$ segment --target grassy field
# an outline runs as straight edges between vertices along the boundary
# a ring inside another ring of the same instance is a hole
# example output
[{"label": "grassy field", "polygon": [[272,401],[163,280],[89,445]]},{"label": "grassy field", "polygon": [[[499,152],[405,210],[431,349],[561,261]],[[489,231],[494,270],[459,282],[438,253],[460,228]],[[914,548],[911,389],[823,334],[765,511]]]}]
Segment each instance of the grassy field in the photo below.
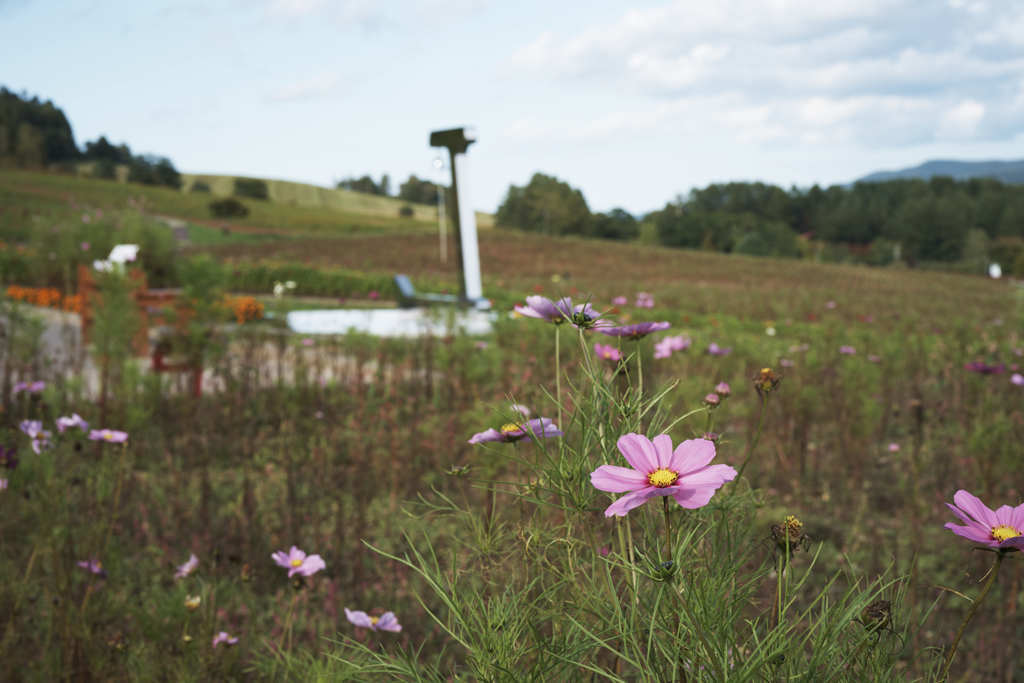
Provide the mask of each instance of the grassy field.
[{"label": "grassy field", "polygon": [[[197,326],[182,334],[181,349],[200,358],[226,390],[192,399],[176,376],[144,374],[115,351],[131,329],[112,280],[91,352],[110,377],[105,400],[90,399],[74,374],[42,357],[31,310],[0,300],[1,446],[17,449],[18,467],[0,470],[8,485],[0,493],[0,656],[17,680],[664,680],[1013,681],[1024,676],[1022,566],[1019,552],[981,552],[942,526],[957,519],[944,504],[965,488],[993,508],[1024,501],[1020,464],[1024,435],[1024,388],[1011,380],[1024,364],[1024,294],[1014,283],[946,274],[751,258],[489,230],[480,234],[485,290],[503,313],[530,294],[588,300],[616,322],[667,321],[671,328],[638,342],[502,314],[492,334],[399,341],[352,335],[303,339],[250,323],[228,332]],[[189,195],[27,174],[0,175],[4,233],[79,230],[83,211],[136,216],[126,199],[144,195],[155,213],[189,220],[189,253],[206,252],[227,262],[296,264],[382,276],[400,270],[435,287],[456,286],[454,263],[441,264],[429,226],[400,231],[389,218],[378,229],[302,228],[324,210],[283,207],[278,227],[265,216],[237,235],[188,217]],[[619,519],[603,515],[613,496],[591,486],[591,473],[602,464],[627,465],[615,443],[625,433],[670,434],[673,442],[714,436],[715,462],[743,471],[700,508],[651,501]],[[557,421],[565,436],[530,442],[469,445],[472,434],[523,420],[508,408],[513,400]],[[75,427],[59,433],[54,420],[74,412],[92,424],[128,432],[125,445],[93,440]],[[327,567],[303,579],[270,558],[293,545],[322,557]],[[397,615],[401,633],[372,630],[346,619],[346,609]],[[40,420],[51,442],[37,453],[21,421]],[[654,345],[672,334],[686,336],[690,345],[663,358]],[[952,657],[949,653],[974,598],[981,606]],[[621,364],[595,352],[594,343],[608,343],[625,355]],[[199,559],[195,572],[174,578],[191,552]],[[765,392],[763,368],[772,368],[782,380]],[[39,393],[12,387],[36,379],[47,383]],[[723,381],[731,387],[716,403],[705,398]],[[985,600],[979,598],[993,567],[1001,567]],[[640,291],[652,295],[652,308],[637,305]],[[239,641],[212,643],[221,630]]]}]

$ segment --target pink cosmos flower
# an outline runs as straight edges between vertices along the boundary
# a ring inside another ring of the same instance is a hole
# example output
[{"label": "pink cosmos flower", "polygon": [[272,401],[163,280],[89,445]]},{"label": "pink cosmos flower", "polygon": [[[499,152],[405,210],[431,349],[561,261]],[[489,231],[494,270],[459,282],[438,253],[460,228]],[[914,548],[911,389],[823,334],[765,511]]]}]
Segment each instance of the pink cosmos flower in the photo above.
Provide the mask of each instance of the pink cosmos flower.
[{"label": "pink cosmos flower", "polygon": [[84,431],[88,430],[89,426],[87,422],[82,417],[76,413],[73,413],[70,417],[64,416],[58,417],[56,421],[56,425],[60,433],[64,433],[66,429],[76,427]]},{"label": "pink cosmos flower", "polygon": [[612,345],[605,345],[595,342],[594,347],[595,354],[602,359],[613,361],[621,361],[622,357],[622,352]]},{"label": "pink cosmos flower", "polygon": [[631,433],[621,436],[616,445],[632,469],[613,465],[601,465],[591,475],[591,483],[599,490],[610,492],[627,492],[605,510],[605,516],[623,516],[653,497],[672,496],[683,508],[694,509],[706,505],[718,488],[738,475],[732,466],[707,464],[715,457],[715,443],[705,439],[693,439],[682,442],[673,452],[671,437],[664,433],[651,440],[641,434]]},{"label": "pink cosmos flower", "polygon": [[1000,550],[1024,550],[1024,502],[1015,508],[1005,504],[994,511],[986,506],[977,497],[962,489],[954,494],[954,504],[946,503],[950,509],[966,526],[960,526],[951,522],[943,526],[956,534],[980,544]]},{"label": "pink cosmos flower", "polygon": [[90,431],[88,439],[95,441],[101,441],[113,443],[123,443],[127,441],[128,437],[127,432],[108,429],[94,430],[96,429]]},{"label": "pink cosmos flower", "polygon": [[1010,379],[1011,383],[1017,386],[1024,386],[1024,375],[1018,373],[1014,373]]},{"label": "pink cosmos flower", "polygon": [[900,443],[892,442],[888,445],[887,450],[891,453],[896,453],[901,450]]},{"label": "pink cosmos flower", "polygon": [[312,338],[303,338],[301,342],[303,346],[309,347],[313,346],[315,342]]},{"label": "pink cosmos flower", "polygon": [[76,562],[77,566],[91,573],[99,576],[102,578],[106,578],[107,574],[101,563],[97,558],[94,557],[86,560]]},{"label": "pink cosmos flower", "polygon": [[856,349],[852,346],[847,345],[843,345],[839,347],[839,353],[843,355],[856,355]]},{"label": "pink cosmos flower", "polygon": [[720,347],[717,343],[711,342],[707,349],[707,354],[715,356],[723,356],[728,355],[732,351],[731,347],[726,347],[728,348]]},{"label": "pink cosmos flower", "polygon": [[638,292],[635,305],[642,308],[654,308],[654,300],[652,294],[645,292]]},{"label": "pink cosmos flower", "polygon": [[6,490],[8,487],[8,479],[0,479],[0,490]]},{"label": "pink cosmos flower", "polygon": [[183,564],[177,567],[174,576],[175,579],[185,578],[195,571],[198,566],[199,561],[196,555],[190,553],[189,559]]},{"label": "pink cosmos flower", "polygon": [[15,384],[12,390],[12,394],[17,394],[23,391],[30,394],[36,394],[40,393],[45,389],[46,383],[43,381],[35,381],[33,382],[19,382]]},{"label": "pink cosmos flower", "polygon": [[287,553],[283,551],[278,551],[272,554],[272,557],[279,566],[289,569],[288,576],[290,578],[296,574],[308,577],[327,567],[320,555],[316,554],[307,556],[307,554],[293,545]]},{"label": "pink cosmos flower", "polygon": [[228,645],[237,645],[239,638],[230,636],[226,631],[221,631],[214,636],[213,635],[212,643],[212,647],[216,648],[219,644],[224,643]]},{"label": "pink cosmos flower", "polygon": [[693,341],[688,337],[683,335],[665,337],[654,344],[654,359],[660,359],[670,357],[675,351],[683,351],[689,348]]},{"label": "pink cosmos flower", "polygon": [[368,294],[368,296],[371,300],[375,300],[379,299],[379,292],[375,290],[371,290]]},{"label": "pink cosmos flower", "polygon": [[825,307],[828,309],[832,310],[837,308],[837,305],[835,301],[830,300],[826,302]]},{"label": "pink cosmos flower", "polygon": [[357,627],[368,628],[375,631],[381,630],[393,632],[400,632],[402,628],[393,612],[387,612],[379,617],[369,615],[363,611],[355,611],[345,608],[345,613],[348,620]]},{"label": "pink cosmos flower", "polygon": [[571,297],[565,297],[554,302],[545,297],[536,295],[526,297],[526,306],[516,305],[514,309],[516,313],[525,317],[541,319],[557,325],[568,321],[576,327],[589,328],[601,323],[597,322],[601,316],[590,303],[579,304],[573,305]]},{"label": "pink cosmos flower", "polygon": [[628,304],[628,299],[624,296],[617,296],[612,299],[612,304],[615,306],[624,306]]},{"label": "pink cosmos flower", "polygon": [[563,432],[558,429],[557,425],[549,418],[542,417],[528,420],[522,423],[514,422],[506,423],[498,430],[491,428],[473,435],[467,442],[473,444],[488,442],[501,442],[505,443],[517,441],[526,437],[537,438],[547,438],[563,436]]},{"label": "pink cosmos flower", "polygon": [[36,454],[40,454],[45,449],[49,447],[51,432],[42,429],[42,422],[35,420],[23,420],[19,425],[20,430],[31,438],[31,447]]},{"label": "pink cosmos flower", "polygon": [[671,325],[666,321],[659,322],[645,322],[622,326],[606,327],[598,331],[604,334],[610,336],[620,337],[632,340],[638,340],[654,332],[668,329]]},{"label": "pink cosmos flower", "polygon": [[787,368],[791,368],[795,366],[795,364],[792,360],[783,358],[784,359],[780,359],[779,364],[782,367]]}]

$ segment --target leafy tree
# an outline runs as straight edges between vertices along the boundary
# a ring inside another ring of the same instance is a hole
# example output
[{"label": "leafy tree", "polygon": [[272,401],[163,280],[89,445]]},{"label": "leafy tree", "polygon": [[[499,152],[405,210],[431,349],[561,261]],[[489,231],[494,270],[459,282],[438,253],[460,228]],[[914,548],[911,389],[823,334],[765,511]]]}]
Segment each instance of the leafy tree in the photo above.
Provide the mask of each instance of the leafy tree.
[{"label": "leafy tree", "polygon": [[525,187],[511,186],[496,215],[496,225],[543,233],[547,235],[584,235],[588,233],[592,217],[582,193],[554,177],[536,173]]},{"label": "leafy tree", "polygon": [[408,180],[400,185],[398,194],[398,198],[408,202],[415,203],[437,205],[439,197],[439,187],[434,183],[424,179],[420,179],[414,175],[410,175]]},{"label": "leafy tree", "polygon": [[337,182],[335,186],[339,189],[347,189],[352,191],[381,196],[388,196],[390,187],[390,179],[388,174],[382,175],[380,183],[375,182],[370,175],[365,175],[359,178],[347,178]]},{"label": "leafy tree", "polygon": [[610,212],[593,214],[589,227],[588,236],[606,239],[625,240],[635,239],[639,234],[639,223],[633,215],[621,208],[614,208]]}]

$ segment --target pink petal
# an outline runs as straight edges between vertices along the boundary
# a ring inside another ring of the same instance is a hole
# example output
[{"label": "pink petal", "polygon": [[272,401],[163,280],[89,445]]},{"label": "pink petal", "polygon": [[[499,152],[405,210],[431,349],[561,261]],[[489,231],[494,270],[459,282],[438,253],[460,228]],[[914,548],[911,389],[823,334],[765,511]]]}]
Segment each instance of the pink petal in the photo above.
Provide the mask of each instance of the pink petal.
[{"label": "pink petal", "polygon": [[993,511],[982,503],[979,498],[962,489],[955,492],[954,499],[955,504],[976,520],[990,527],[997,526],[998,522]]},{"label": "pink petal", "polygon": [[631,491],[648,486],[646,475],[633,469],[611,465],[602,465],[591,474],[591,482],[594,487],[602,491],[613,492],[622,492]]},{"label": "pink petal", "polygon": [[964,522],[967,527],[975,529],[981,533],[985,534],[986,538],[990,537],[991,528],[973,519],[964,512],[952,504],[946,503],[946,504],[954,514]]},{"label": "pink petal", "polygon": [[300,568],[304,576],[310,576],[318,571],[325,569],[326,565],[323,559],[318,554],[314,554],[307,557]]},{"label": "pink petal", "polygon": [[702,487],[693,489],[683,489],[672,496],[680,506],[689,509],[696,509],[707,505],[717,489],[717,487]]},{"label": "pink petal", "polygon": [[698,470],[706,466],[716,456],[714,442],[704,439],[690,439],[679,444],[672,455],[670,468],[682,475]]},{"label": "pink petal", "polygon": [[1024,532],[1024,503],[1020,504],[1014,510],[1012,526],[1018,530]]},{"label": "pink petal", "polygon": [[666,489],[659,489],[655,487],[649,487],[628,493],[617,500],[608,507],[604,513],[606,517],[617,516],[624,516],[631,510],[645,503],[650,498],[665,494]]},{"label": "pink petal", "polygon": [[1013,524],[1014,508],[1008,505],[1003,505],[994,512],[997,520],[1000,525],[1005,525],[1014,526]]},{"label": "pink petal", "polygon": [[633,432],[620,437],[617,442],[618,449],[633,468],[644,474],[648,474],[658,469],[658,457],[653,444],[644,436]]},{"label": "pink petal", "polygon": [[722,464],[705,467],[699,470],[682,475],[676,483],[677,488],[690,489],[702,487],[712,487],[716,489],[720,487],[726,482],[735,479],[737,472],[733,467]]},{"label": "pink petal", "polygon": [[984,532],[974,527],[959,526],[951,522],[945,524],[944,527],[950,530],[954,533],[970,540],[988,545],[994,545],[991,536],[989,532]]},{"label": "pink petal", "polygon": [[496,441],[502,441],[504,436],[496,429],[491,428],[476,434],[469,439],[467,443],[474,444]]},{"label": "pink petal", "polygon": [[658,464],[658,468],[668,468],[672,460],[672,441],[670,436],[666,434],[662,434],[655,437],[652,441],[656,453]]}]

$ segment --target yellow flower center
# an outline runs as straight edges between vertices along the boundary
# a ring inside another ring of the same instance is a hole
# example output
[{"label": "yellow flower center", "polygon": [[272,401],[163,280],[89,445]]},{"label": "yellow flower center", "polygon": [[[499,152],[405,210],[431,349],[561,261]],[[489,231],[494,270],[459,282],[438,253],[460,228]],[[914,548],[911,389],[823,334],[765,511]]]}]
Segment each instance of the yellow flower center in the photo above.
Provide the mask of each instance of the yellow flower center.
[{"label": "yellow flower center", "polygon": [[517,432],[522,431],[522,427],[515,423],[507,423],[500,428],[500,432],[507,435],[513,433]]},{"label": "yellow flower center", "polygon": [[1001,525],[991,528],[991,535],[995,541],[1001,542],[1024,535],[1022,532],[1008,525]]},{"label": "yellow flower center", "polygon": [[761,374],[762,374],[766,375],[771,373],[772,372],[770,368],[766,367],[761,369]]},{"label": "yellow flower center", "polygon": [[104,439],[110,441],[112,441],[114,437],[113,433],[108,431],[103,434]]},{"label": "yellow flower center", "polygon": [[289,562],[291,566],[296,568],[301,566],[303,562],[303,560],[299,559],[293,559]]},{"label": "yellow flower center", "polygon": [[667,469],[662,468],[650,473],[648,479],[649,484],[658,488],[663,488],[673,485],[678,479],[678,473]]},{"label": "yellow flower center", "polygon": [[379,617],[375,616],[371,616],[370,619],[372,625],[376,625],[379,621]]}]

